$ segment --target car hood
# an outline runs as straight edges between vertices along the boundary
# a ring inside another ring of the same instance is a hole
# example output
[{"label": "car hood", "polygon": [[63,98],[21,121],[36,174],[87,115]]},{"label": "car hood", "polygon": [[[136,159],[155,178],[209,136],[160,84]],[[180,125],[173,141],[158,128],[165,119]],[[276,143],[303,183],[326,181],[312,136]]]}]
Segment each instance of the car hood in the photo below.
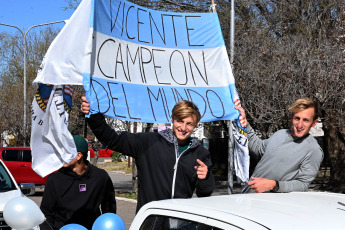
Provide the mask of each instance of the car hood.
[{"label": "car hood", "polygon": [[23,196],[20,190],[10,190],[12,191],[0,192],[0,211],[3,211],[4,207],[8,201],[14,198]]}]

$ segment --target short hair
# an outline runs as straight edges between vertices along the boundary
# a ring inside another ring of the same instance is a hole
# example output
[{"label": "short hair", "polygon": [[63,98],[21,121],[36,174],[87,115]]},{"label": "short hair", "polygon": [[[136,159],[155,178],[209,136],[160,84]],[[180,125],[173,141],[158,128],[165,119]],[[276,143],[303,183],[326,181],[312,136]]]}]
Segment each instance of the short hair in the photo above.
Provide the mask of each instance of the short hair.
[{"label": "short hair", "polygon": [[289,110],[291,113],[295,114],[303,110],[310,108],[314,108],[314,120],[318,119],[318,118],[320,114],[318,102],[310,98],[301,98],[297,100],[289,107],[288,111]]},{"label": "short hair", "polygon": [[172,111],[172,118],[175,119],[181,120],[193,115],[197,116],[196,117],[196,122],[198,123],[200,120],[201,119],[201,115],[198,108],[193,102],[185,100],[182,100],[175,104],[175,105]]}]

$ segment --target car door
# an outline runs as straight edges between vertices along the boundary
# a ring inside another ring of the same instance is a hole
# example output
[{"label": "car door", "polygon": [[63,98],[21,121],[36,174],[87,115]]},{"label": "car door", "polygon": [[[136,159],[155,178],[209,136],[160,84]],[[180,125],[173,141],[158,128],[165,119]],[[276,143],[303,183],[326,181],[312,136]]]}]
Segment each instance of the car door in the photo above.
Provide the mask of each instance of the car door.
[{"label": "car door", "polygon": [[21,156],[20,150],[18,149],[6,149],[1,152],[2,156],[2,158],[7,167],[15,179],[18,184],[22,183],[20,180],[21,174],[20,170],[18,170],[20,166],[19,167],[20,162],[19,160]]},{"label": "car door", "polygon": [[31,160],[32,162],[31,150],[28,148],[10,148],[12,149],[7,149],[2,151],[1,154],[2,154],[2,158],[7,167],[8,168],[18,184],[25,183],[33,183],[37,185],[44,185],[46,181],[47,177],[43,178],[33,171]]},{"label": "car door", "polygon": [[32,168],[32,159],[31,150],[22,150],[21,152],[22,158],[21,156],[20,169],[20,178],[22,178],[21,180],[26,183],[33,183],[37,185],[41,185],[45,184],[46,178],[43,178],[35,172]]}]

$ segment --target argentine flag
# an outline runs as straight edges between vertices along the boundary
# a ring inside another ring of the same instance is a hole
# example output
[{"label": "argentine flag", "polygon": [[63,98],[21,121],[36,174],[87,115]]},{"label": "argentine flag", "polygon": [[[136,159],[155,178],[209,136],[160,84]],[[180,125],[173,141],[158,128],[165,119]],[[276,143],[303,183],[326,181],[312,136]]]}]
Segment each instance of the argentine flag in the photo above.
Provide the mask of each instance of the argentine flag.
[{"label": "argentine flag", "polygon": [[126,1],[109,1],[94,1],[92,12],[94,12],[90,25],[93,29],[91,69],[83,73],[84,85],[91,108],[91,113],[101,112],[107,116],[124,120],[141,122],[162,123],[170,122],[172,108],[180,100],[191,100],[199,107],[203,122],[218,120],[232,120],[238,118],[238,113],[234,108],[233,98],[234,80],[223,39],[217,13],[186,13],[164,12],[147,9]]},{"label": "argentine flag", "polygon": [[[207,122],[219,120],[236,120],[240,113],[234,108],[237,97],[234,79],[223,38],[217,13],[185,13],[157,11],[142,7],[124,0],[83,0],[49,48],[42,63],[34,84],[40,83],[50,85],[83,85],[90,105],[91,114],[100,112],[109,117],[130,121],[156,123],[170,123],[171,112],[174,105],[181,100],[189,100],[194,102],[199,108],[202,117],[201,122]],[[38,159],[46,153],[36,148],[39,151],[33,151],[34,158]],[[49,158],[59,158],[58,166],[64,161],[63,155],[59,155]],[[42,175],[50,172],[45,167],[41,172],[37,164],[37,170]],[[70,136],[54,135],[58,138],[70,138]],[[65,143],[62,139],[56,143]],[[57,153],[63,152],[57,149]]]},{"label": "argentine flag", "polygon": [[142,122],[163,123],[170,122],[171,110],[176,103],[181,100],[191,100],[199,107],[202,117],[201,122],[206,122],[218,120],[236,120],[240,112],[234,109],[234,99],[235,85],[217,14],[213,13],[188,13],[166,12],[151,10],[123,0],[83,0],[81,4],[63,29],[47,53],[35,83],[58,84],[83,84],[91,107],[91,113],[101,112],[107,116],[123,120]]}]

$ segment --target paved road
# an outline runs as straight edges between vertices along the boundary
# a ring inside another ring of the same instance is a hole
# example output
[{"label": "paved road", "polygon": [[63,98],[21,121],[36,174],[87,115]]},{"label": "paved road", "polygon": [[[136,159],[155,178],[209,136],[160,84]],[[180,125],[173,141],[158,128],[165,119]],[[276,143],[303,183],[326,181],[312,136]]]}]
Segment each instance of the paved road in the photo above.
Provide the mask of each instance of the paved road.
[{"label": "paved road", "polygon": [[133,186],[132,183],[132,174],[125,174],[122,172],[118,172],[108,171],[108,173],[113,183],[115,189],[121,191],[132,191]]},{"label": "paved road", "polygon": [[[126,229],[128,230],[130,225],[134,219],[136,206],[136,201],[119,197],[116,198],[117,206],[117,214],[122,218],[125,223]],[[132,191],[132,174],[125,174],[121,172],[108,172],[113,182],[115,190],[122,191]],[[35,195],[29,197],[39,205],[41,202],[44,189],[36,189]],[[226,185],[217,185],[213,195],[223,195],[228,194]],[[234,193],[239,193],[239,188],[235,187]]]},{"label": "paved road", "polygon": [[[132,201],[128,199],[125,200],[120,198],[118,198],[116,199],[117,205],[117,213],[123,220],[125,224],[127,230],[128,230],[133,220],[135,215],[136,203],[135,201]],[[36,192],[37,193],[33,196],[29,196],[29,198],[36,202],[39,206],[40,205],[42,198],[43,193],[43,189],[37,189]]]},{"label": "paved road", "polygon": [[[116,198],[117,206],[117,213],[123,220],[125,224],[126,228],[126,230],[128,230],[133,220],[135,215],[136,205],[136,201],[134,200],[126,199],[118,197]],[[108,172],[113,182],[115,189],[121,191],[131,191],[132,189],[132,175],[130,174],[124,174],[120,172]],[[42,198],[44,190],[45,189],[38,188],[37,187],[36,192],[33,196],[29,196],[29,198],[33,200],[36,204],[40,205]]]}]

